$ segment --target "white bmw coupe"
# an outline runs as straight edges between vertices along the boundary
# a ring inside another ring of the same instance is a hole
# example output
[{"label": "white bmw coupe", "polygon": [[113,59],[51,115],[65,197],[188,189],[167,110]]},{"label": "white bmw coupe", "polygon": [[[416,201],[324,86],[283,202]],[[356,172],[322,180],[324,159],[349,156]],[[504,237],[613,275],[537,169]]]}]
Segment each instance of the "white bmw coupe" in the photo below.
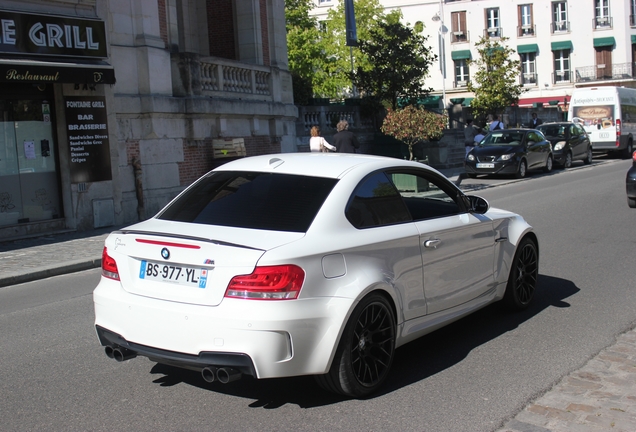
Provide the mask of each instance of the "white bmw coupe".
[{"label": "white bmw coupe", "polygon": [[525,309],[533,299],[538,273],[539,243],[531,226],[518,214],[492,208],[483,198],[466,195],[439,172],[421,163],[382,157],[345,154],[297,153],[250,157],[230,162],[204,175],[150,219],[112,233],[104,244],[101,281],[94,291],[96,332],[108,356],[122,362],[141,355],[159,363],[199,371],[205,381],[227,383],[247,375],[260,379],[314,374],[322,388],[352,397],[365,397],[386,381],[396,348],[500,299],[513,309]]}]

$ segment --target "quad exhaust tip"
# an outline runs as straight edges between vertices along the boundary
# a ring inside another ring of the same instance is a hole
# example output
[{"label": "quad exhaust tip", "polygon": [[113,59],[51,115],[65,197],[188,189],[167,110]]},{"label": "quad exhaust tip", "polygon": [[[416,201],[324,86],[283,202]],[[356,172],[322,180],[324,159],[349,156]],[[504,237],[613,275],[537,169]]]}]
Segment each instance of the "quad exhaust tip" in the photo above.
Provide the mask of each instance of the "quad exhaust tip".
[{"label": "quad exhaust tip", "polygon": [[116,346],[105,346],[105,353],[109,358],[114,359],[119,362],[121,362],[135,358],[137,356],[136,352],[122,347]]},{"label": "quad exhaust tip", "polygon": [[201,372],[203,378],[206,382],[210,383],[218,381],[220,383],[225,384],[241,379],[242,375],[238,370],[232,368],[226,367],[222,367],[218,368],[214,366],[208,366],[203,368]]}]

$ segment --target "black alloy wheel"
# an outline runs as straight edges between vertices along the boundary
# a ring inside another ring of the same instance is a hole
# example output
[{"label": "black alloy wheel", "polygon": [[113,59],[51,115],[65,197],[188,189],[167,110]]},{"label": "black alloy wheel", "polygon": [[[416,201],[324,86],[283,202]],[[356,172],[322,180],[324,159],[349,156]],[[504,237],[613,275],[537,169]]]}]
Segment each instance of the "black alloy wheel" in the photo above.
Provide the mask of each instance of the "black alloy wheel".
[{"label": "black alloy wheel", "polygon": [[583,162],[585,163],[583,164],[590,164],[592,163],[593,155],[592,148],[590,145],[588,148],[586,157]]},{"label": "black alloy wheel", "polygon": [[515,175],[516,178],[520,179],[525,177],[527,173],[527,165],[525,160],[521,160],[519,164],[518,169]]},{"label": "black alloy wheel", "polygon": [[548,155],[545,166],[543,169],[545,173],[549,173],[552,171],[553,167],[553,160],[552,155]]},{"label": "black alloy wheel", "polygon": [[371,294],[363,299],[354,310],[345,328],[330,370],[327,374],[316,377],[318,384],[327,390],[351,397],[365,397],[378,389],[383,383],[388,375],[394,356],[396,332],[396,325],[393,309],[385,297],[379,294]]},{"label": "black alloy wheel", "polygon": [[632,157],[633,149],[633,142],[630,140],[629,139],[627,146],[623,151],[623,158],[628,159]]},{"label": "black alloy wheel", "polygon": [[526,236],[520,243],[515,255],[504,297],[504,302],[510,309],[517,310],[522,310],[528,307],[532,300],[535,292],[538,274],[538,249],[534,241]]}]

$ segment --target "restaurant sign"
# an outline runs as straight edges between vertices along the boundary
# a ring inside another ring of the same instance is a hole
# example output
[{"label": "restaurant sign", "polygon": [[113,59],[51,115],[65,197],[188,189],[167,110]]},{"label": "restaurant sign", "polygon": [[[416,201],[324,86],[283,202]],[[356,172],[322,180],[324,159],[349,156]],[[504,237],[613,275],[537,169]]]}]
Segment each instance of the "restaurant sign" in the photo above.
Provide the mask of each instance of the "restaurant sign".
[{"label": "restaurant sign", "polygon": [[78,57],[107,58],[106,36],[104,22],[100,20],[34,14],[5,11],[0,11],[0,53]]},{"label": "restaurant sign", "polygon": [[75,96],[68,97],[64,100],[67,128],[67,132],[70,155],[70,165],[71,183],[78,183],[112,180],[109,138],[107,123],[107,112],[105,104],[105,98],[101,97]]}]

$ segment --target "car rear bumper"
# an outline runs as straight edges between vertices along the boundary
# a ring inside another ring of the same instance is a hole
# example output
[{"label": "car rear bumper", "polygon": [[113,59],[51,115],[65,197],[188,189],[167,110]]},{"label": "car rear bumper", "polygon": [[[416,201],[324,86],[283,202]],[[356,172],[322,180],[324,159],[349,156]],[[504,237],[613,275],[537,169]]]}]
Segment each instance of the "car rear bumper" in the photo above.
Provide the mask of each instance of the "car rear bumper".
[{"label": "car rear bumper", "polygon": [[131,350],[154,361],[199,371],[206,366],[233,367],[258,378],[269,378],[326,373],[343,327],[353,303],[351,298],[319,298],[279,301],[224,299],[219,306],[204,306],[165,301],[127,293],[119,282],[103,278],[93,293],[97,334],[102,345],[114,345]]}]

